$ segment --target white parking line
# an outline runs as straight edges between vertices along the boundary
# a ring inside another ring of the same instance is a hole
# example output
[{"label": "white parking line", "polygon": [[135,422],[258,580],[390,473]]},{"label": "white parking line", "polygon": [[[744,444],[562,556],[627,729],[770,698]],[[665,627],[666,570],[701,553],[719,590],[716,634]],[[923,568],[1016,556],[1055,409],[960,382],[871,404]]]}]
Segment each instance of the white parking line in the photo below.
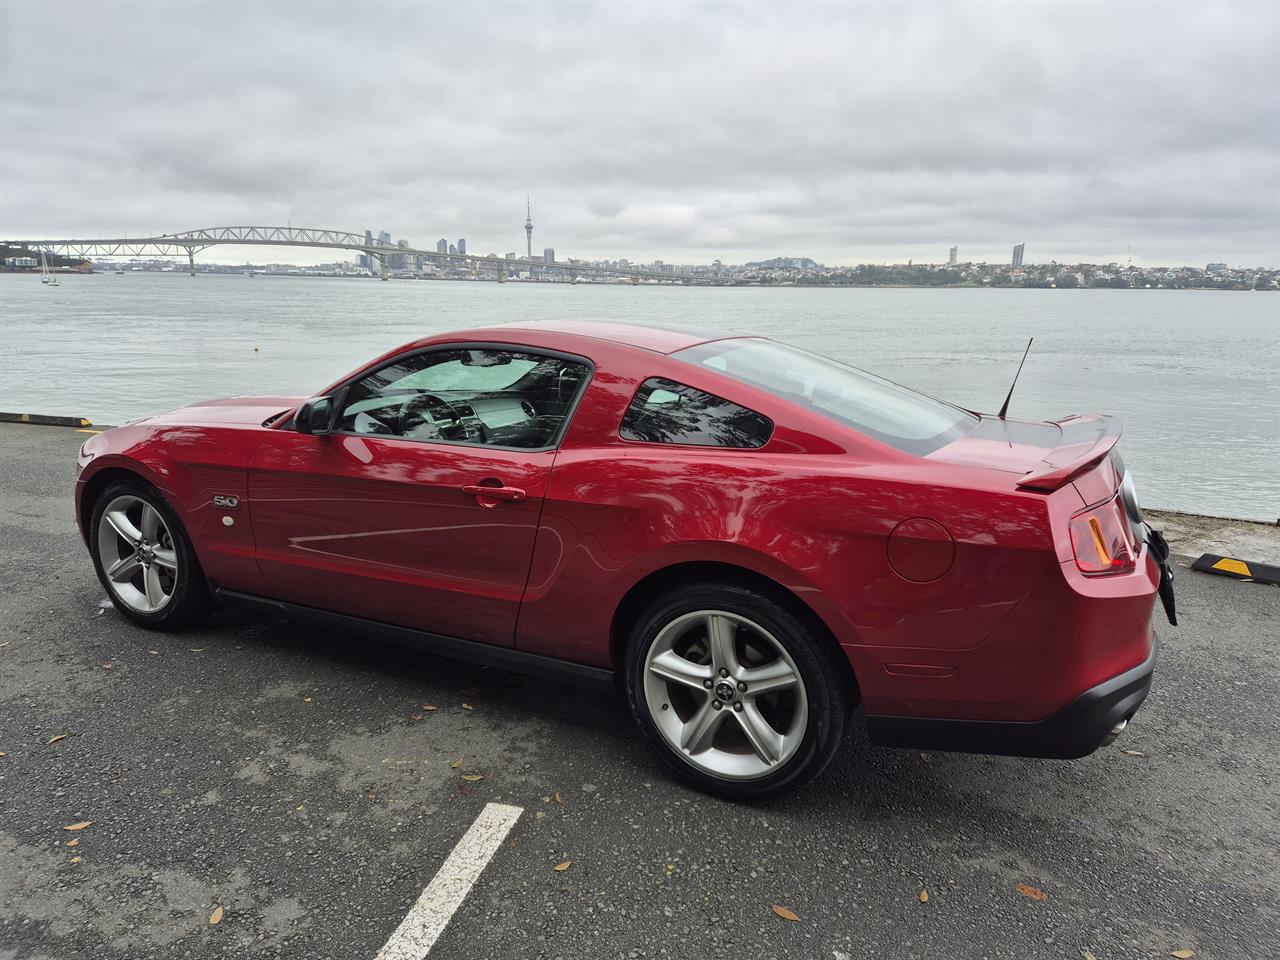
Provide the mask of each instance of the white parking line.
[{"label": "white parking line", "polygon": [[423,960],[427,955],[466,896],[523,811],[520,807],[489,802],[459,842],[396,930],[378,953],[375,960]]}]

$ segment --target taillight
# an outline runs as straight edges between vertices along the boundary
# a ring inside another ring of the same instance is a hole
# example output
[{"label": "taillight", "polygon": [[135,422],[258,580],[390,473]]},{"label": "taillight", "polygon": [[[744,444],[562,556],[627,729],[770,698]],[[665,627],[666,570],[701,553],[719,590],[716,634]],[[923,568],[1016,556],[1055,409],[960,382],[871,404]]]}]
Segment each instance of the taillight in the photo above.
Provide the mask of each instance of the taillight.
[{"label": "taillight", "polygon": [[1118,499],[1114,498],[1108,502],[1075,515],[1070,522],[1070,532],[1076,565],[1081,572],[1093,575],[1126,572],[1136,568],[1136,553],[1129,536],[1129,527]]}]

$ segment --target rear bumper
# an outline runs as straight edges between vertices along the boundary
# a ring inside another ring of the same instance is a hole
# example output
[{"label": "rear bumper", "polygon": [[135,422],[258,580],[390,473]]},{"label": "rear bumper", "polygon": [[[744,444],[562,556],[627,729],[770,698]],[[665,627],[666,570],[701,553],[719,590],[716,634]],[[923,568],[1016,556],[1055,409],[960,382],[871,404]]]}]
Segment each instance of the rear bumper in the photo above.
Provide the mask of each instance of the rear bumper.
[{"label": "rear bumper", "polygon": [[1073,759],[1088,755],[1103,745],[1117,725],[1131,717],[1145,700],[1151,685],[1157,653],[1157,645],[1153,637],[1150,654],[1144,662],[1089,689],[1053,714],[1039,721],[1025,722],[966,720],[886,716],[867,716],[870,739],[878,745],[1042,758]]}]

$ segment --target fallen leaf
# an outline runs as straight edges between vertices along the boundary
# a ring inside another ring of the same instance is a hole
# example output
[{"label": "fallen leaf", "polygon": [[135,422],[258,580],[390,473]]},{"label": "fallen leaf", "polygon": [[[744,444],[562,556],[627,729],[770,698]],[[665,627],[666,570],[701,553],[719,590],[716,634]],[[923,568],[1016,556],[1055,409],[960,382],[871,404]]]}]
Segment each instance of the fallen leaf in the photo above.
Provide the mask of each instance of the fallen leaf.
[{"label": "fallen leaf", "polygon": [[919,901],[922,903],[927,903],[929,898],[928,893],[926,889],[921,889],[919,893]]},{"label": "fallen leaf", "polygon": [[8,754],[4,752],[0,752],[0,757],[4,757]]},{"label": "fallen leaf", "polygon": [[473,704],[467,703],[463,703],[462,708],[466,710],[474,710]]},{"label": "fallen leaf", "polygon": [[926,752],[921,752],[920,757],[923,763],[928,765],[930,761],[929,754]]},{"label": "fallen leaf", "polygon": [[224,909],[222,905],[217,905],[209,917],[209,925],[216,925],[220,923],[224,915]]},{"label": "fallen leaf", "polygon": [[1081,952],[1082,960],[1096,960],[1095,956],[1090,950],[1086,948],[1082,948]]},{"label": "fallen leaf", "polygon": [[675,870],[675,865],[670,863],[666,864],[666,875],[669,879],[673,874]]},{"label": "fallen leaf", "polygon": [[189,648],[191,652],[204,652],[206,648]]},{"label": "fallen leaf", "polygon": [[425,718],[422,714],[411,714],[408,718],[412,721],[419,721]]},{"label": "fallen leaf", "polygon": [[90,826],[94,821],[84,821],[62,827],[66,831],[80,831]]},{"label": "fallen leaf", "polygon": [[1178,958],[1178,960],[1189,960],[1196,955],[1193,949],[1186,948],[1173,951],[1169,954],[1172,957]]},{"label": "fallen leaf", "polygon": [[64,733],[65,734],[59,734],[52,737],[47,741],[47,744],[52,744],[64,739],[69,735]]},{"label": "fallen leaf", "polygon": [[461,768],[464,762],[465,756],[452,762],[450,765],[452,769],[457,769]]},{"label": "fallen leaf", "polygon": [[159,655],[159,651],[157,650],[148,650],[149,655]]},{"label": "fallen leaf", "polygon": [[794,912],[787,908],[776,904],[772,904],[771,909],[778,917],[791,922],[798,922],[800,918]]},{"label": "fallen leaf", "polygon": [[113,664],[111,663],[104,663],[102,666],[103,669],[113,669]]},{"label": "fallen leaf", "polygon": [[68,847],[73,847],[77,846],[80,841],[78,837],[70,839],[64,844]]},{"label": "fallen leaf", "polygon": [[436,712],[438,708],[435,704],[423,704],[422,709],[427,712]]},{"label": "fallen leaf", "polygon": [[70,863],[77,863],[81,862],[81,856],[74,856],[70,858]]},{"label": "fallen leaf", "polygon": [[558,805],[563,805],[563,800],[559,791],[554,792],[554,800]]},{"label": "fallen leaf", "polygon": [[535,811],[535,818],[540,819],[545,817],[546,813],[543,811]]},{"label": "fallen leaf", "polygon": [[476,782],[484,779],[483,775],[474,774],[462,775],[462,780],[469,782]]},{"label": "fallen leaf", "polygon": [[569,869],[572,864],[573,860],[566,860],[556,865],[553,869],[556,872],[563,872]]},{"label": "fallen leaf", "polygon": [[304,697],[303,700],[304,703],[308,703],[312,702],[312,698],[310,697]]},{"label": "fallen leaf", "polygon": [[1029,899],[1037,901],[1043,901],[1047,899],[1047,895],[1039,889],[1026,884],[1018,884],[1015,888],[1017,892]]},{"label": "fallen leaf", "polygon": [[1122,752],[1130,756],[1139,757],[1145,757],[1145,754],[1137,750],[1126,749]]}]

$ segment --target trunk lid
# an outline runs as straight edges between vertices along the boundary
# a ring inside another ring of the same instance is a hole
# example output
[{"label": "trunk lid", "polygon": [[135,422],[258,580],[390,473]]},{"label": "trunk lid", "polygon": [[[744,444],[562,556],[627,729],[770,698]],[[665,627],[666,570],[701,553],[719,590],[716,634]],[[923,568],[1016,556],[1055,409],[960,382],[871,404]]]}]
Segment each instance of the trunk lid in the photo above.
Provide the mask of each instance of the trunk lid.
[{"label": "trunk lid", "polygon": [[983,416],[972,431],[928,455],[929,459],[966,466],[975,466],[1018,475],[1017,487],[1052,492],[1089,468],[1103,461],[1120,438],[1120,425],[1116,418],[1095,414],[1073,416],[1054,421],[1036,422]]}]

